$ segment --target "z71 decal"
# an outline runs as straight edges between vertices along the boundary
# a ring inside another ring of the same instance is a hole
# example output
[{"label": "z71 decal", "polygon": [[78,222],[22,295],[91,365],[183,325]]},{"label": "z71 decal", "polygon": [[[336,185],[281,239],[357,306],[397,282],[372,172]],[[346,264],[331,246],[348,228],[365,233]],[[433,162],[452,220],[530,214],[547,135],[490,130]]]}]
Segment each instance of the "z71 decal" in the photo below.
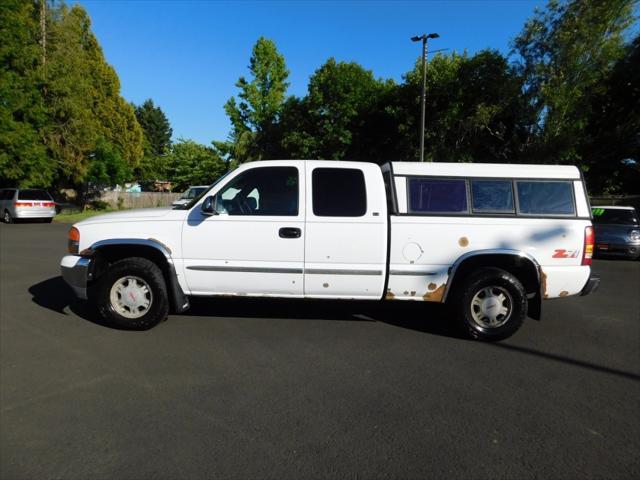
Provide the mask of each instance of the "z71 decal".
[{"label": "z71 decal", "polygon": [[552,258],[577,258],[579,251],[575,250],[555,249]]}]

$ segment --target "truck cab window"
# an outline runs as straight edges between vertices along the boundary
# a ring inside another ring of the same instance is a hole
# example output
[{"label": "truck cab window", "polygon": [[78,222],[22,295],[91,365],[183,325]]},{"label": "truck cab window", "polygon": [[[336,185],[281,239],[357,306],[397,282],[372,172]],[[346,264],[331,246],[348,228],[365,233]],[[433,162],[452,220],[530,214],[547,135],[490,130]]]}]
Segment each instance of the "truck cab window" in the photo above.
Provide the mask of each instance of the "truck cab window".
[{"label": "truck cab window", "polygon": [[293,167],[260,167],[245,171],[229,182],[217,195],[216,207],[218,212],[234,215],[287,216],[298,216],[299,180],[298,170]]},{"label": "truck cab window", "polygon": [[314,216],[337,217],[360,217],[365,215],[367,208],[366,189],[364,176],[362,170],[347,168],[317,168],[313,170],[312,181],[313,212]]}]

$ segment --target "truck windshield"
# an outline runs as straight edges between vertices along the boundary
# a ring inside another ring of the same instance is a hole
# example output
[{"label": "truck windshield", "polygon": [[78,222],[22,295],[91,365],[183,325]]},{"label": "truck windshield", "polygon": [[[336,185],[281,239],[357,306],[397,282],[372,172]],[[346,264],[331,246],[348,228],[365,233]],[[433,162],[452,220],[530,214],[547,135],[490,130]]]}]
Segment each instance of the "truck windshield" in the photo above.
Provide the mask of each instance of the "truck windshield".
[{"label": "truck windshield", "polygon": [[630,225],[639,225],[638,217],[635,211],[630,209],[611,209],[594,207],[592,208],[593,218],[593,224],[607,224]]},{"label": "truck windshield", "polygon": [[184,205],[180,205],[173,207],[173,209],[180,210],[187,210],[191,208],[208,192],[217,184],[227,176],[231,172],[227,172],[220,177],[213,183],[209,187],[205,188],[194,198]]}]

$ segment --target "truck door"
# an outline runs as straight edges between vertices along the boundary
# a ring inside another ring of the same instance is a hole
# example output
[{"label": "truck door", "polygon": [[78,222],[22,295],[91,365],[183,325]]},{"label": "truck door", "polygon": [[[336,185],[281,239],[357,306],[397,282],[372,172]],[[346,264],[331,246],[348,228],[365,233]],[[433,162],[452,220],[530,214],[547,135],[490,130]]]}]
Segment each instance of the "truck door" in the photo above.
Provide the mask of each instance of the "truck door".
[{"label": "truck door", "polygon": [[272,296],[303,297],[304,234],[304,167],[302,162],[297,166],[273,161],[273,166],[248,167],[236,174],[215,192],[216,215],[205,216],[198,205],[191,210],[183,228],[182,238],[184,269],[187,285],[193,294]]},{"label": "truck door", "polygon": [[306,162],[307,207],[305,241],[305,256],[304,291],[305,297],[320,297],[373,299],[382,298],[386,269],[387,241],[387,212],[385,192],[381,171],[377,165],[351,162],[332,163],[330,167],[324,162]]}]

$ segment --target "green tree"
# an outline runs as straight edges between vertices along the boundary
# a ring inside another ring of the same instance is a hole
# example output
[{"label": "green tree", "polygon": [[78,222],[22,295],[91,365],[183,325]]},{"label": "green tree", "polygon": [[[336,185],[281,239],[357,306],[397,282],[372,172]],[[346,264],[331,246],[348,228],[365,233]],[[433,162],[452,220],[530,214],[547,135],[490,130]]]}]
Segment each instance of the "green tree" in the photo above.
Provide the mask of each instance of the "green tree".
[{"label": "green tree", "polygon": [[88,18],[79,7],[70,11],[64,4],[52,13],[53,18],[49,25],[49,50],[47,70],[46,97],[48,120],[47,144],[50,154],[60,170],[61,176],[77,184],[83,184],[89,168],[89,155],[99,135],[99,119],[92,113],[93,91],[86,50],[94,47],[95,40],[88,36],[89,24]]},{"label": "green tree", "polygon": [[590,104],[590,113],[577,151],[586,169],[587,184],[592,192],[605,194],[640,193],[640,67],[640,34],[627,46],[625,55],[616,63],[607,79],[601,84],[594,86],[595,93],[589,92]]},{"label": "green tree", "polygon": [[181,139],[172,145],[170,153],[168,155],[168,167],[169,177],[174,184],[176,190],[182,190],[191,185],[199,185],[210,184],[226,172],[227,168],[224,162],[214,149],[205,146],[190,140]]},{"label": "green tree", "polygon": [[274,158],[279,152],[280,144],[277,128],[288,85],[287,79],[289,74],[283,57],[278,51],[274,42],[261,36],[253,47],[249,68],[251,78],[240,77],[236,85],[240,90],[237,101],[234,96],[226,103],[224,108],[231,121],[232,129],[229,142],[215,142],[219,150],[227,154],[230,159],[240,163],[250,160]]},{"label": "green tree", "polygon": [[0,185],[37,186],[48,186],[54,177],[56,165],[48,159],[44,141],[46,125],[46,112],[42,95],[43,87],[39,23],[37,3],[23,0],[3,0],[0,5]]},{"label": "green tree", "polygon": [[166,154],[170,151],[172,130],[169,122],[165,114],[159,106],[155,106],[152,100],[148,99],[141,105],[135,108],[136,118],[142,129],[144,134],[144,157],[141,161],[137,174],[138,177],[144,180],[157,179],[165,178],[166,172]]},{"label": "green tree", "polygon": [[[532,118],[531,109],[521,95],[522,79],[509,64],[506,58],[496,51],[484,50],[473,56],[466,54],[437,55],[428,63],[426,89],[425,152],[426,160],[462,162],[516,162],[520,160],[526,143]],[[393,118],[387,134],[397,147],[395,158],[416,161],[419,155],[420,106],[422,82],[422,64],[418,59],[413,70],[404,75],[404,83],[394,91],[387,108]]]},{"label": "green tree", "polygon": [[98,141],[102,138],[119,150],[120,154],[130,167],[135,167],[143,154],[143,133],[135,117],[134,109],[119,94],[119,80],[113,68],[107,64],[97,40],[90,29],[90,20],[84,9],[77,5],[69,8],[62,4],[52,11],[49,42],[45,104],[48,112],[47,145],[51,155],[58,165],[62,176],[79,185],[84,184]]},{"label": "green tree", "polygon": [[147,99],[143,104],[135,108],[136,117],[143,130],[145,139],[145,155],[150,156],[160,156],[167,153],[171,145],[172,128],[165,114],[159,106],[155,106],[151,99]]},{"label": "green tree", "polygon": [[[454,54],[450,55],[435,55],[427,64],[426,91],[425,142],[425,158],[429,161],[470,161],[461,141],[457,141],[457,132],[460,128],[462,106],[461,85],[458,79],[461,66],[467,59],[467,55]],[[399,157],[404,160],[415,161],[419,159],[419,147],[422,77],[422,64],[419,58],[412,69],[404,75],[404,81],[397,92],[393,110],[400,139],[398,143],[402,150]]]},{"label": "green tree", "polygon": [[537,10],[513,43],[514,52],[519,56],[518,63],[519,69],[526,81],[525,92],[537,114],[537,121],[533,129],[536,139],[532,146],[531,157],[542,162],[578,163],[587,168],[582,159],[579,145],[584,136],[592,104],[591,97],[606,87],[605,81],[614,66],[625,54],[625,35],[634,20],[633,12],[634,0],[572,0],[564,2],[550,0],[544,10]]},{"label": "green tree", "polygon": [[130,178],[132,173],[130,167],[127,162],[123,159],[119,149],[110,144],[103,138],[99,138],[91,156],[91,161],[86,180],[95,187],[113,187],[123,183]]},{"label": "green tree", "polygon": [[313,74],[309,81],[308,94],[302,100],[292,99],[287,100],[283,121],[284,133],[282,143],[286,150],[293,156],[307,158],[346,159],[361,160],[363,152],[370,150],[364,147],[373,137],[365,133],[368,129],[370,117],[380,106],[378,100],[393,84],[375,79],[372,72],[353,62],[339,62],[331,58]]}]

